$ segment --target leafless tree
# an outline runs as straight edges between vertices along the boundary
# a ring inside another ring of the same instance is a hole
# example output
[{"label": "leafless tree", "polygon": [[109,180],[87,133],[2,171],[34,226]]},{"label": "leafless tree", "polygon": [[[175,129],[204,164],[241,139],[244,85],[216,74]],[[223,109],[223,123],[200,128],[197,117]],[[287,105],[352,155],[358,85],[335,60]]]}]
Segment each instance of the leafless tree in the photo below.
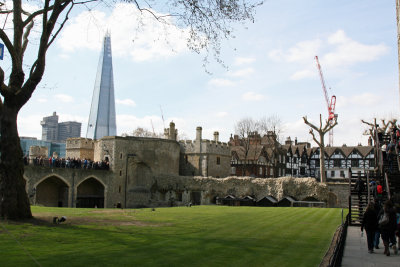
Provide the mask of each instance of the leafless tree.
[{"label": "leafless tree", "polygon": [[267,132],[271,132],[275,133],[276,137],[277,140],[281,141],[281,135],[283,134],[284,130],[281,118],[277,115],[275,114],[267,117],[263,117],[256,123],[258,123],[259,133],[262,135],[269,133]]},{"label": "leafless tree", "polygon": [[141,137],[146,137],[161,138],[163,135],[160,133],[158,133],[158,134],[147,129],[142,127],[138,127],[130,133],[123,133],[122,136],[124,137],[128,136]]},{"label": "leafless tree", "polygon": [[[319,127],[316,126],[308,121],[306,116],[303,117],[304,123],[311,127],[310,132],[309,132],[312,136],[314,141],[316,142],[320,149],[320,170],[321,182],[326,182],[325,165],[325,150],[324,139],[324,135],[337,125],[337,117],[335,117],[333,123],[331,123],[327,120],[326,119],[325,124],[323,127],[322,121],[322,117],[320,113],[320,122]],[[315,130],[319,135],[319,139],[317,139],[315,135],[313,130]]]},{"label": "leafless tree", "polygon": [[[12,22],[11,30],[0,29],[0,38],[5,45],[6,51],[11,57],[11,68],[5,71],[0,67],[0,119],[1,129],[0,150],[1,154],[0,171],[0,217],[10,219],[23,219],[32,217],[30,205],[25,189],[23,158],[17,127],[17,117],[20,109],[28,102],[43,76],[45,69],[47,52],[65,26],[72,11],[78,6],[90,9],[94,8],[100,3],[106,3],[105,1],[93,0],[51,0],[34,1],[37,9],[29,12],[24,5],[34,3],[30,1],[12,0],[12,6],[3,1],[0,2],[0,15]],[[155,20],[161,23],[173,23],[179,27],[189,28],[188,47],[193,51],[199,53],[204,50],[214,55],[218,61],[221,47],[221,39],[232,37],[233,23],[244,21],[252,21],[256,7],[262,3],[243,0],[232,0],[228,1],[216,0],[173,0],[167,1],[145,0],[126,0],[134,5],[143,13],[151,14]],[[36,49],[36,57],[31,65],[26,66],[24,62],[28,45],[32,46],[30,50]],[[38,42],[30,43],[32,32],[39,34]],[[32,30],[35,23],[39,25],[39,32]],[[164,8],[162,13],[154,10],[159,7]],[[116,1],[109,1],[108,5],[116,4]],[[168,17],[173,19],[167,21]]]},{"label": "leafless tree", "polygon": [[242,175],[245,175],[246,165],[247,167],[247,162],[251,145],[251,139],[258,130],[259,126],[258,122],[249,117],[242,119],[235,124],[234,129],[235,127],[235,132],[238,136],[240,141],[240,146],[243,147],[244,159],[244,161],[242,165]]}]

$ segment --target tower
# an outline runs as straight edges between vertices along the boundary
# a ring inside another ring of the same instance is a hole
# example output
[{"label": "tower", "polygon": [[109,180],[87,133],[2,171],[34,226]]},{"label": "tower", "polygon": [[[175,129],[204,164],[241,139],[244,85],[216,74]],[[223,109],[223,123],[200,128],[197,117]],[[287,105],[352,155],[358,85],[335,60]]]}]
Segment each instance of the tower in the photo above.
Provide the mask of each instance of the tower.
[{"label": "tower", "polygon": [[107,32],[104,38],[102,51],[100,56],[93,93],[86,137],[93,139],[99,139],[105,136],[116,136],[116,126],[115,103],[114,95],[113,72],[112,64],[111,43],[110,34]]}]

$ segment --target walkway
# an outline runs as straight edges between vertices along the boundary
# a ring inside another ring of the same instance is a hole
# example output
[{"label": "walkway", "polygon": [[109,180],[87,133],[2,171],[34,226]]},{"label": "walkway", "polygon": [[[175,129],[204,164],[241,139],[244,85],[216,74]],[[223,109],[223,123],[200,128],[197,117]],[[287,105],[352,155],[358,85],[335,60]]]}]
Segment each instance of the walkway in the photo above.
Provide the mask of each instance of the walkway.
[{"label": "walkway", "polygon": [[342,263],[341,267],[353,267],[357,266],[368,267],[377,267],[379,266],[390,267],[394,266],[399,267],[400,265],[400,254],[396,255],[393,254],[393,250],[391,249],[391,254],[389,257],[383,254],[383,244],[381,239],[380,245],[380,249],[375,250],[373,254],[368,253],[366,236],[365,231],[362,238],[361,235],[360,227],[352,226],[348,227],[347,235]]}]

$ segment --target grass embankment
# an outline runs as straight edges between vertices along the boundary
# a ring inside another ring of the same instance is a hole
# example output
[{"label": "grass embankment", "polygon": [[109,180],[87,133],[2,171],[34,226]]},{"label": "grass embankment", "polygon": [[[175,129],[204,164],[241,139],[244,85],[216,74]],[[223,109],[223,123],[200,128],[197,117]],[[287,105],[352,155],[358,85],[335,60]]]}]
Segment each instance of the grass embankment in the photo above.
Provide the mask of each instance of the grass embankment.
[{"label": "grass embankment", "polygon": [[[168,208],[124,210],[116,209],[83,209],[31,207],[36,219],[25,223],[17,223],[0,221],[0,266],[38,266],[74,266],[318,266],[330,244],[333,235],[341,220],[341,209],[305,208],[272,208],[250,207],[197,206],[189,208],[185,207]],[[67,216],[67,221],[59,225],[52,225],[52,216]]]}]

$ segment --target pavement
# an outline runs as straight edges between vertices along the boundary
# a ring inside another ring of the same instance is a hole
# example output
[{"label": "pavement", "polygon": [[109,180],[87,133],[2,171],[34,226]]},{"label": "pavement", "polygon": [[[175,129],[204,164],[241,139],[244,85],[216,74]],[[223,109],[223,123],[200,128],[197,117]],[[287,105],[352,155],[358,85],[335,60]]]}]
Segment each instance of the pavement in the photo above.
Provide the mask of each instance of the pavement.
[{"label": "pavement", "polygon": [[373,254],[368,253],[366,234],[364,230],[364,233],[362,237],[360,227],[354,226],[349,226],[347,232],[347,236],[345,244],[344,253],[341,266],[344,267],[352,267],[356,266],[365,267],[379,267],[377,266],[391,267],[393,266],[400,267],[400,252],[396,256],[393,252],[393,249],[390,250],[390,257],[383,254],[384,249],[383,244],[381,239],[380,242],[379,249],[375,249]]}]

